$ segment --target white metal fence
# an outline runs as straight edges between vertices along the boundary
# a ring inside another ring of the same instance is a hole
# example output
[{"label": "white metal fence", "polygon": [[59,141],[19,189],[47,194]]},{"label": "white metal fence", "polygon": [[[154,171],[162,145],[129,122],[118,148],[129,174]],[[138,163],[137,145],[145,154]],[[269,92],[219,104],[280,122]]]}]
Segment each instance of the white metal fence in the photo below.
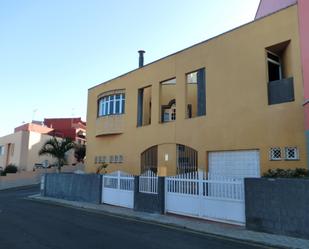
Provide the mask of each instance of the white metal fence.
[{"label": "white metal fence", "polygon": [[243,179],[239,178],[233,178],[225,176],[215,175],[208,174],[208,178],[207,180],[203,180],[204,182],[204,195],[208,196],[209,197],[228,200],[243,201],[244,201],[244,183]]},{"label": "white metal fence", "polygon": [[104,180],[104,187],[107,188],[111,188],[125,190],[129,190],[133,191],[134,189],[134,176],[125,172],[120,171],[116,171],[109,174],[107,174],[103,176]]},{"label": "white metal fence", "polygon": [[134,202],[133,204],[134,194],[134,176],[122,171],[117,171],[112,173],[103,176],[102,197],[102,202],[104,203],[131,208],[133,208]]},{"label": "white metal fence", "polygon": [[139,192],[146,193],[157,194],[158,192],[158,178],[156,174],[150,170],[146,171],[146,172],[139,176]]},{"label": "white metal fence", "polygon": [[[207,174],[204,172],[200,171],[198,172],[192,172],[170,177],[166,177],[165,182],[165,206],[167,212],[190,216],[223,221],[229,223],[245,224],[244,182],[242,178],[233,178],[222,176]],[[121,171],[117,171],[103,176],[102,197],[102,202],[113,205],[133,208],[134,204],[134,176]],[[142,193],[154,194],[158,194],[158,176],[153,172],[149,170],[139,176],[139,186],[138,191]]]},{"label": "white metal fence", "polygon": [[192,172],[171,177],[166,177],[166,211],[174,213],[200,217],[217,220],[222,220],[233,223],[244,223],[245,221],[244,186],[243,179],[239,179],[207,174],[204,172],[200,171],[198,172]]}]

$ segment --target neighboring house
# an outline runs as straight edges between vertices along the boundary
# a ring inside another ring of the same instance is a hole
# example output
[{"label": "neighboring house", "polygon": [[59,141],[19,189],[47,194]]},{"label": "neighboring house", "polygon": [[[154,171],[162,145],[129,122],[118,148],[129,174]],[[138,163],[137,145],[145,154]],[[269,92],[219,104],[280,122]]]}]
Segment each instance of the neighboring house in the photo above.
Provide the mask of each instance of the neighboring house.
[{"label": "neighboring house", "polygon": [[172,175],[191,171],[201,168],[211,173],[238,177],[259,176],[268,169],[306,167],[307,161],[304,109],[304,86],[309,89],[308,78],[304,79],[302,61],[304,51],[300,46],[299,20],[302,10],[295,4],[220,35],[143,66],[143,51],[140,51],[140,68],[89,89],[88,94],[87,133],[87,151],[86,166],[88,171],[93,171],[104,162],[109,164],[108,170],[113,171],[118,169],[137,174],[149,169],[161,175]]},{"label": "neighboring house", "polygon": [[47,156],[39,156],[38,153],[41,148],[46,141],[51,138],[51,136],[31,131],[26,131],[22,130],[16,132],[12,134],[7,135],[0,138],[0,167],[5,168],[9,164],[13,164],[17,166],[19,170],[24,170],[28,171],[33,170],[34,164],[43,164],[47,162],[50,164],[57,162],[55,160]]},{"label": "neighboring house", "polygon": [[39,133],[43,134],[47,134],[53,131],[53,129],[41,124],[41,125],[32,121],[31,123],[27,123],[15,128],[14,130],[14,134],[15,133],[19,131],[30,131]]},{"label": "neighboring house", "polygon": [[[35,164],[48,165],[57,163],[55,159],[49,156],[39,156],[38,153],[46,141],[53,137],[47,134],[53,130],[45,126],[40,125],[33,123],[29,123],[15,128],[14,133],[1,137],[0,138],[0,167],[5,168],[9,164],[13,164],[17,166],[19,170],[24,170],[29,171],[33,170]],[[68,164],[75,163],[74,152],[73,150],[67,154]]]},{"label": "neighboring house", "polygon": [[86,142],[86,122],[84,122],[79,118],[45,118],[44,120],[44,124],[48,127],[54,130],[50,132],[49,133],[49,134],[55,136],[63,138],[69,137],[70,138],[77,143],[81,144],[85,144]]}]

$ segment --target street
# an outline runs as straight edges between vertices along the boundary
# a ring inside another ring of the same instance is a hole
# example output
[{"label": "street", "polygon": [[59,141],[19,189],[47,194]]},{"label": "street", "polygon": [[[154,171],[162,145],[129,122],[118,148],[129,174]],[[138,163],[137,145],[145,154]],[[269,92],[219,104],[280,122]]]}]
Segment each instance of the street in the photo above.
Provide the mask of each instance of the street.
[{"label": "street", "polygon": [[230,249],[234,248],[241,249],[247,249],[270,248],[261,246],[219,238],[154,224],[84,211],[77,209],[37,202],[25,199],[26,197],[39,191],[39,186],[0,191],[0,249],[45,249],[49,248],[56,249],[94,249],[98,248],[102,249],[129,248],[140,249],[148,248],[202,249]]}]

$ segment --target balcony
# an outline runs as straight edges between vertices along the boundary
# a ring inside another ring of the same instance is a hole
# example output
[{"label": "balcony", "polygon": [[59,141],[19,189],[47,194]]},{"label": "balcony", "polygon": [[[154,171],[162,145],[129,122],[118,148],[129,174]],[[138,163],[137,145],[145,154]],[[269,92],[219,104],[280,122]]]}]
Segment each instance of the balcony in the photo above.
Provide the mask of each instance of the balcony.
[{"label": "balcony", "polygon": [[110,135],[115,134],[119,134],[123,133],[124,127],[124,115],[120,114],[121,115],[111,115],[100,117],[97,118],[96,123],[96,136]]},{"label": "balcony", "polygon": [[276,104],[284,103],[287,102],[291,102],[295,100],[294,95],[294,91],[293,78],[291,77],[289,78],[272,81],[268,83],[268,101],[269,105]]}]

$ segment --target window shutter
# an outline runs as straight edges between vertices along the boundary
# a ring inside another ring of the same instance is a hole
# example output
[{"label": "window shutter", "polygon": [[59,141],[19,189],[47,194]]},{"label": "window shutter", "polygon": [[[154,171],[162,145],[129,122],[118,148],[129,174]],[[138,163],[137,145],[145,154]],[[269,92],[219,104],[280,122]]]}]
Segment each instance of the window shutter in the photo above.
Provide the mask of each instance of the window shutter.
[{"label": "window shutter", "polygon": [[197,112],[197,116],[207,115],[206,114],[206,87],[205,72],[205,68],[201,68],[203,69],[198,70],[197,75]]},{"label": "window shutter", "polygon": [[137,112],[138,110],[137,119],[137,126],[142,126],[143,122],[143,90],[145,89],[139,89],[138,92],[138,105]]}]

